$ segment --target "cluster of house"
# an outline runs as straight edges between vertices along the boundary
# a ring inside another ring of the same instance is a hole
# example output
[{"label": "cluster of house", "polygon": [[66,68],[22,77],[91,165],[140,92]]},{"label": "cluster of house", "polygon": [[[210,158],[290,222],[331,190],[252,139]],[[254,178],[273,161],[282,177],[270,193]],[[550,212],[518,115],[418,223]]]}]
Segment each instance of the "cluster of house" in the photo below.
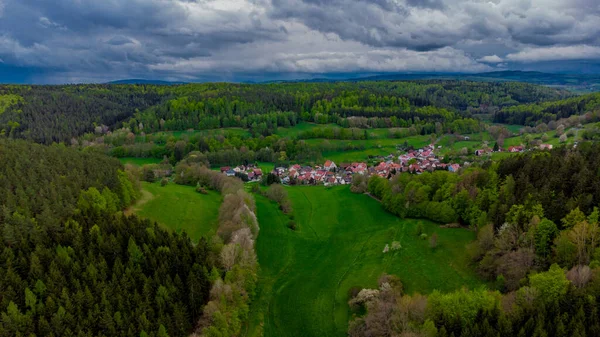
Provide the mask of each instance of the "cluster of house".
[{"label": "cluster of house", "polygon": [[352,173],[365,174],[367,171],[367,163],[340,164],[338,167],[332,160],[327,160],[323,166],[302,166],[297,164],[293,165],[288,168],[282,167],[276,167],[272,172],[281,178],[282,183],[287,184],[297,183],[300,184],[323,184],[327,186],[331,185],[348,184],[352,182]]},{"label": "cluster of house", "polygon": [[228,166],[222,167],[221,166],[220,171],[228,176],[235,176],[240,173],[245,173],[248,177],[249,181],[258,181],[262,179],[263,174],[262,170],[252,163],[247,165],[241,165],[233,168]]},{"label": "cluster of house", "polygon": [[442,163],[440,158],[434,153],[435,148],[432,144],[424,148],[416,150],[412,150],[395,158],[394,154],[383,158],[379,164],[370,166],[363,162],[345,163],[336,164],[330,160],[326,161],[323,166],[302,166],[297,164],[289,167],[276,167],[273,171],[274,174],[278,175],[284,184],[322,184],[326,185],[351,184],[353,174],[369,175],[378,175],[382,177],[389,177],[392,175],[404,172],[419,174],[426,171],[443,170],[448,170],[455,173],[460,168],[460,164],[450,164]]},{"label": "cluster of house", "polygon": [[440,162],[443,158],[438,157],[434,152],[436,147],[431,144],[423,148],[416,150],[412,150],[398,157],[401,168],[395,172],[409,172],[418,174],[426,171],[443,170],[448,170],[455,173],[460,168],[460,164],[448,164]]}]

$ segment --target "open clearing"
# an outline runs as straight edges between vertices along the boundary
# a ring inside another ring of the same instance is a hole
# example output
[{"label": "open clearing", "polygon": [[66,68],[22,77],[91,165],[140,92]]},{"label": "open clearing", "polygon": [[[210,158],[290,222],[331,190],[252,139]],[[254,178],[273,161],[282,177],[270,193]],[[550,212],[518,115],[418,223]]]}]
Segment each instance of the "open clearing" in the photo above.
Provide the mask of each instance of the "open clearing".
[{"label": "open clearing", "polygon": [[[365,195],[352,194],[347,186],[340,186],[328,189],[323,187],[297,187],[288,188],[298,228],[295,232],[286,228],[289,218],[278,210],[278,206],[263,197],[257,196],[258,215],[261,229],[257,242],[257,252],[261,268],[256,298],[252,304],[250,321],[245,335],[254,337],[263,325],[264,336],[345,336],[349,317],[347,302],[349,289],[353,286],[376,288],[378,279],[383,272],[400,276],[406,292],[428,293],[435,289],[447,291],[464,287],[473,288],[483,284],[469,267],[464,252],[466,245],[475,238],[475,233],[464,229],[443,229],[433,223],[422,220],[404,220],[384,211],[378,202]],[[419,223],[429,236],[435,231],[438,235],[438,248],[430,249],[428,240],[421,240],[416,234]],[[399,250],[383,254],[384,246],[398,240],[403,247]]]},{"label": "open clearing", "polygon": [[160,183],[151,183],[143,182],[142,198],[133,206],[132,211],[137,215],[157,222],[161,225],[177,232],[185,231],[194,241],[198,241],[203,236],[207,237],[215,233],[218,223],[218,211],[221,201],[221,197],[218,192],[212,191],[205,195],[196,192],[194,187],[178,185],[172,183],[165,186],[160,186]]}]

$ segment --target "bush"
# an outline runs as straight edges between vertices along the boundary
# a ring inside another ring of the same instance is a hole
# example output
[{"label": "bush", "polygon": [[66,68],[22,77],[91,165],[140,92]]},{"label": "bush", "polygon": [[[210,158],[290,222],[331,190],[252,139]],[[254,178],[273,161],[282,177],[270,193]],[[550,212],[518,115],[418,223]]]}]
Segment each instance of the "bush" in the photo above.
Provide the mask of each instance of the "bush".
[{"label": "bush", "polygon": [[161,186],[166,186],[169,182],[168,178],[164,177],[161,180]]},{"label": "bush", "polygon": [[291,220],[288,223],[287,227],[292,230],[295,231],[297,229],[295,221]]},{"label": "bush", "polygon": [[203,186],[200,186],[196,187],[196,192],[207,195],[208,193],[205,187]]},{"label": "bush", "polygon": [[422,240],[426,240],[428,239],[428,235],[426,233],[422,233],[421,235],[420,233],[420,237]]}]

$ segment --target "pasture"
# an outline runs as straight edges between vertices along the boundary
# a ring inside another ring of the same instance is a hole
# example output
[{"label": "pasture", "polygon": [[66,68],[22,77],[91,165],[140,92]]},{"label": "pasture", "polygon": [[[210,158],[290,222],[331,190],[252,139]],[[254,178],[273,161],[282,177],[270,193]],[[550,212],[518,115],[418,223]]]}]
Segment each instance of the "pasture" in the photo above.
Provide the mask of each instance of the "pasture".
[{"label": "pasture", "polygon": [[159,223],[160,225],[177,232],[185,231],[192,240],[197,241],[202,237],[207,237],[215,233],[218,223],[218,212],[221,202],[221,196],[218,192],[210,191],[205,195],[196,192],[194,187],[188,186],[178,185],[171,183],[166,186],[161,186],[160,183],[152,183],[142,182],[142,197],[129,211],[139,216]]},{"label": "pasture", "polygon": [[[265,337],[278,336],[345,336],[349,317],[348,292],[352,287],[369,288],[377,287],[377,281],[383,272],[400,276],[406,292],[428,293],[435,289],[446,291],[457,289],[465,286],[471,288],[483,285],[468,265],[464,252],[465,246],[475,238],[475,233],[464,229],[443,229],[431,222],[422,220],[404,220],[384,211],[377,201],[365,195],[352,194],[347,186],[340,186],[328,189],[323,187],[298,187],[288,188],[298,229],[294,231],[287,228],[289,217],[280,212],[276,204],[261,196],[256,196],[259,221],[261,229],[257,242],[257,252],[261,268],[257,294],[251,306],[250,318],[246,331],[246,336],[254,336],[263,328]],[[428,240],[419,239],[417,232],[419,225],[427,235],[438,233],[438,248],[430,248]],[[402,248],[383,254],[384,247],[394,241],[400,242]]]}]

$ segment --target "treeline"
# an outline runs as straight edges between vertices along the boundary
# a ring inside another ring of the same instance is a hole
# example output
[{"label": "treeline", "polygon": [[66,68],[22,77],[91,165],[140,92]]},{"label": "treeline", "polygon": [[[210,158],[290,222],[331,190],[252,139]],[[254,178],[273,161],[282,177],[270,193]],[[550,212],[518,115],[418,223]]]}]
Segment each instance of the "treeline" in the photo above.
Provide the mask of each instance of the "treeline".
[{"label": "treeline", "polygon": [[210,275],[218,275],[219,259],[204,239],[195,244],[184,234],[170,233],[147,221],[123,216],[120,210],[131,203],[138,195],[133,175],[123,171],[117,160],[98,154],[78,152],[61,146],[42,146],[23,141],[0,140],[0,199],[2,206],[0,225],[0,241],[3,247],[0,256],[0,336],[164,336],[187,335],[192,331],[205,303],[209,300]]},{"label": "treeline", "polygon": [[540,123],[547,123],[575,115],[582,115],[589,112],[594,112],[600,109],[600,93],[589,94],[562,100],[531,104],[524,104],[505,108],[496,112],[493,117],[493,121],[497,123],[516,124],[530,126],[534,126]]},{"label": "treeline", "polygon": [[[564,92],[547,88],[515,83],[475,83],[460,81],[419,81],[415,82],[385,82],[293,83],[258,85],[210,84],[172,87],[172,94],[175,98],[139,113],[124,125],[136,133],[170,130],[205,129],[232,127],[248,128],[255,135],[270,135],[278,127],[291,127],[302,121],[313,122],[321,124],[334,123],[346,127],[407,127],[417,124],[449,123],[462,118],[459,112],[465,112],[467,107],[476,108],[493,105],[507,106],[569,96]],[[354,118],[367,118],[367,124],[355,123]]]},{"label": "treeline", "polygon": [[370,179],[368,189],[370,193],[382,200],[383,206],[389,211],[402,217],[425,218],[446,223],[456,222],[474,226],[492,222],[497,230],[505,223],[507,214],[513,205],[532,203],[537,203],[542,207],[547,218],[558,224],[571,211],[577,207],[587,214],[591,213],[594,207],[600,203],[600,182],[597,178],[596,169],[599,165],[600,146],[595,144],[581,143],[576,149],[563,147],[551,151],[526,153],[509,157],[496,164],[487,164],[487,167],[465,169],[458,175],[443,170],[419,175],[399,174],[388,180],[375,176]]},{"label": "treeline", "polygon": [[179,131],[189,129],[211,129],[231,127],[242,127],[250,130],[254,136],[272,134],[277,127],[292,127],[302,120],[321,124],[335,123],[345,127],[360,127],[353,119],[366,118],[371,127],[405,127],[421,124],[425,130],[435,129],[435,123],[449,123],[494,107],[505,107],[560,99],[569,96],[565,91],[519,83],[492,83],[457,81],[412,81],[380,82],[296,83],[262,84],[258,85],[217,83],[170,86],[134,85],[0,86],[0,130],[7,136],[32,140],[41,143],[68,142],[73,138],[92,131],[103,134],[124,126],[137,134],[161,131]]},{"label": "treeline", "polygon": [[136,85],[67,85],[63,86],[0,86],[0,112],[0,132],[7,136],[32,140],[39,143],[48,144],[55,142],[67,142],[83,133],[93,131],[96,126],[106,125],[110,127],[118,126],[120,122],[130,117],[138,110],[143,110],[157,104],[168,97],[157,92],[157,88],[152,86]]},{"label": "treeline", "polygon": [[[425,336],[429,337],[472,336],[598,336],[600,332],[600,321],[597,304],[600,294],[600,268],[590,271],[590,267],[582,267],[568,273],[554,264],[549,271],[531,275],[523,281],[523,286],[516,291],[506,294],[482,289],[470,290],[461,290],[449,293],[434,292],[427,296],[417,294],[409,295],[403,293],[402,284],[397,278],[385,275],[379,279],[379,289],[363,289],[350,300],[350,305],[356,313],[349,325],[348,335],[352,337],[373,336]],[[366,310],[364,317],[359,313]]]},{"label": "treeline", "polygon": [[258,263],[254,247],[259,230],[259,225],[255,214],[256,208],[255,202],[252,196],[244,190],[244,184],[240,179],[228,177],[219,172],[211,170],[205,167],[201,160],[192,155],[175,167],[175,183],[196,186],[198,191],[208,188],[219,191],[223,196],[223,202],[219,210],[219,226],[217,230],[217,242],[216,247],[219,251],[219,261],[224,273],[211,278],[212,284],[209,296],[209,301],[203,309],[203,314],[196,326],[194,335],[201,336],[239,336],[242,324],[248,317],[250,299],[254,295],[257,279]]}]

